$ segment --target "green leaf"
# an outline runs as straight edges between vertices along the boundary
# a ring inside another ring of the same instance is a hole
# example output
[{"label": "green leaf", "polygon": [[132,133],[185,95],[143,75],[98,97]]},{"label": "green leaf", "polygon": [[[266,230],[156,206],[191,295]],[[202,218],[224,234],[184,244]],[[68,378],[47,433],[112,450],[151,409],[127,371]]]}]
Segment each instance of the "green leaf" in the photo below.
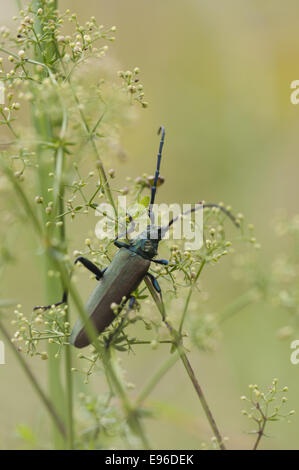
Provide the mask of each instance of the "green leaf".
[{"label": "green leaf", "polygon": [[144,196],[140,202],[140,204],[144,206],[144,207],[148,207],[150,202],[150,198],[149,196],[145,196],[145,198]]}]

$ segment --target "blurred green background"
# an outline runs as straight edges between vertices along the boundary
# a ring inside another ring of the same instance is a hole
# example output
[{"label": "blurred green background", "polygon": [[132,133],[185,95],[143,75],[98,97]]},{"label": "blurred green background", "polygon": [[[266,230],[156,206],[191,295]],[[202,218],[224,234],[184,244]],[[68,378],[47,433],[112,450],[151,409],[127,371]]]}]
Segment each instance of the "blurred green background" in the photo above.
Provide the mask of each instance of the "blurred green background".
[{"label": "blurred green background", "polygon": [[[273,232],[273,219],[279,208],[285,208],[291,216],[298,211],[298,180],[299,108],[290,103],[290,83],[299,77],[299,43],[298,24],[299,6],[296,0],[279,1],[197,0],[131,0],[127,2],[120,0],[59,0],[59,9],[69,8],[77,12],[81,23],[93,15],[102,23],[117,26],[117,40],[111,47],[115,70],[140,68],[149,108],[141,112],[138,121],[123,130],[122,143],[128,155],[127,162],[122,166],[116,161],[120,181],[127,175],[137,176],[145,171],[152,174],[157,144],[156,131],[160,124],[166,125],[167,135],[162,172],[167,181],[159,192],[159,201],[168,202],[223,201],[245,215],[247,221],[255,224],[257,240],[263,245],[260,252],[261,264],[270,266],[274,256],[282,250]],[[287,319],[269,305],[258,304],[247,308],[225,324],[222,337],[216,351],[208,354],[196,352],[190,357],[220,428],[225,436],[229,437],[228,448],[251,448],[252,438],[245,432],[248,428],[247,420],[240,415],[240,396],[247,392],[248,383],[270,384],[273,377],[278,377],[282,385],[289,385],[289,407],[299,410],[299,367],[290,363],[290,343],[279,341],[276,331],[287,323]],[[147,429],[156,448],[198,448],[203,440],[207,442],[210,432],[197,399],[181,365],[177,364],[162,381],[150,398],[149,403],[168,402],[159,419],[147,421]],[[0,367],[0,449],[12,448],[21,444],[16,440],[15,431],[17,423],[28,423],[38,430],[45,417],[39,402],[12,357],[7,350],[7,365]],[[16,250],[20,258],[18,264],[8,268],[1,290],[8,297],[16,298],[28,309],[43,299],[37,260],[31,258],[27,241],[23,247],[19,240]],[[211,296],[210,311],[218,311],[242,292],[243,287],[231,278],[231,259],[224,259],[212,273],[206,270],[203,281]],[[138,386],[146,380],[148,370],[154,371],[169,352],[160,348],[156,351],[143,348],[142,353],[124,358],[129,380]],[[269,428],[270,439],[263,439],[261,447],[275,449],[299,448],[298,436],[299,416],[294,415],[291,424],[282,423]],[[12,0],[0,0],[2,22],[10,26],[15,9]],[[44,363],[34,358],[33,366],[45,385]],[[90,289],[87,279],[82,277],[82,295],[86,297]]]}]

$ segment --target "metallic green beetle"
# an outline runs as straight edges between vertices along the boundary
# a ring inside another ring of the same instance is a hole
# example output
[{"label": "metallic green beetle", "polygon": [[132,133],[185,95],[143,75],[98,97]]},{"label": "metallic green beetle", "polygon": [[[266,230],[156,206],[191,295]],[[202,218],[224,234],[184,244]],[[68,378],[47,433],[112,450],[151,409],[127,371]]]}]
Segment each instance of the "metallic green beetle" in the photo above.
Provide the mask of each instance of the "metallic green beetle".
[{"label": "metallic green beetle", "polygon": [[[86,305],[86,311],[96,330],[100,334],[115,320],[115,313],[111,307],[112,304],[122,305],[118,308],[117,314],[121,311],[125,303],[129,301],[128,311],[134,306],[135,298],[132,294],[147,275],[156,291],[161,295],[161,289],[156,278],[149,271],[151,262],[167,265],[168,261],[163,259],[159,260],[154,259],[158,251],[158,244],[177,218],[173,218],[166,227],[158,227],[153,225],[153,205],[155,201],[156,190],[159,177],[161,161],[165,135],[165,130],[163,126],[159,129],[161,137],[157,159],[157,165],[151,195],[148,214],[151,222],[146,231],[140,234],[136,239],[129,242],[129,244],[119,241],[119,237],[113,242],[119,249],[109,266],[103,271],[85,257],[78,257],[74,263],[80,262],[90,271],[95,274],[98,283],[89,298]],[[89,345],[90,341],[84,325],[79,318],[73,328],[70,339],[71,344],[78,348],[82,348]],[[222,211],[238,226],[236,219],[224,208],[215,204],[203,204],[203,208],[208,207],[217,207]],[[56,306],[67,302],[67,295],[65,291],[62,301],[54,304]],[[46,309],[51,305],[43,307],[35,307]],[[191,212],[198,209],[197,205]],[[134,223],[131,217],[131,223]]]}]

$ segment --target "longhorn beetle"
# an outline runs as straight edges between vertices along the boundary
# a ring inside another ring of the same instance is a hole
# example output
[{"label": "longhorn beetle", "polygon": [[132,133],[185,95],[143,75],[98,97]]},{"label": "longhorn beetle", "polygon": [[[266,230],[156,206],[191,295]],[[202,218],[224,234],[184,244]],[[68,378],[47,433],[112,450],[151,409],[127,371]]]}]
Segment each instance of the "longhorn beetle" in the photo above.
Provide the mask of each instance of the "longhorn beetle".
[{"label": "longhorn beetle", "polygon": [[[89,260],[81,256],[76,259],[75,263],[80,262],[90,271],[94,274],[99,282],[88,299],[86,306],[86,311],[96,330],[100,334],[112,323],[116,316],[110,304],[118,304],[117,314],[121,311],[125,303],[129,301],[127,313],[133,308],[135,301],[134,292],[145,277],[149,278],[155,290],[161,296],[161,289],[156,278],[149,271],[151,262],[166,266],[169,261],[162,259],[154,259],[157,254],[159,243],[178,217],[173,218],[167,226],[161,227],[154,226],[153,205],[155,201],[156,191],[159,178],[160,168],[165,135],[165,128],[161,126],[158,133],[162,133],[157,158],[157,165],[153,184],[151,190],[151,195],[148,212],[150,223],[145,231],[140,234],[137,238],[126,243],[119,241],[122,235],[117,237],[114,241],[115,246],[119,248],[111,263],[105,270],[101,270]],[[79,349],[89,345],[90,341],[83,323],[79,318],[74,326],[70,338],[70,343]],[[238,222],[228,210],[216,204],[203,204],[203,208],[217,207],[229,217],[235,225],[239,226]],[[53,305],[57,306],[67,302],[67,293],[64,292],[62,301]],[[41,307],[34,307],[38,309],[50,309],[52,305]],[[189,213],[197,210],[199,206],[188,211]],[[133,230],[134,221],[129,217]]]}]

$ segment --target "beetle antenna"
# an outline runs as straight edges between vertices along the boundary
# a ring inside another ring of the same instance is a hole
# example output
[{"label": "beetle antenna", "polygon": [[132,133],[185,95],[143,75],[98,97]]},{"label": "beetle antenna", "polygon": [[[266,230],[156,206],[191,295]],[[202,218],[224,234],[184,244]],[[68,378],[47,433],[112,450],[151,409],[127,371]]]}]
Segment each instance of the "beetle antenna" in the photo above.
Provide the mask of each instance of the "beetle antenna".
[{"label": "beetle antenna", "polygon": [[164,143],[165,134],[165,130],[164,126],[161,126],[158,131],[158,136],[161,132],[161,137],[157,158],[157,163],[154,181],[151,192],[151,198],[149,206],[149,211],[148,213],[152,224],[153,222],[153,218],[152,207],[154,203],[155,199],[156,192],[158,179],[160,171],[160,167],[162,155],[162,151]]},{"label": "beetle antenna", "polygon": [[203,209],[208,208],[212,208],[214,207],[220,209],[232,222],[237,228],[240,228],[240,224],[236,217],[228,210],[226,209],[222,206],[218,204],[208,203],[207,204],[203,204]]},{"label": "beetle antenna", "polygon": [[[210,203],[201,205],[201,203],[200,203],[190,210],[186,211],[182,214],[183,216],[196,211],[202,207],[203,209],[208,208],[217,208],[223,212],[233,223],[238,229],[240,226],[240,224],[233,214],[222,206],[218,204]],[[161,240],[164,236],[165,234],[170,228],[178,219],[181,216],[177,216],[170,221],[168,225],[159,228],[158,231],[158,240]]]}]

